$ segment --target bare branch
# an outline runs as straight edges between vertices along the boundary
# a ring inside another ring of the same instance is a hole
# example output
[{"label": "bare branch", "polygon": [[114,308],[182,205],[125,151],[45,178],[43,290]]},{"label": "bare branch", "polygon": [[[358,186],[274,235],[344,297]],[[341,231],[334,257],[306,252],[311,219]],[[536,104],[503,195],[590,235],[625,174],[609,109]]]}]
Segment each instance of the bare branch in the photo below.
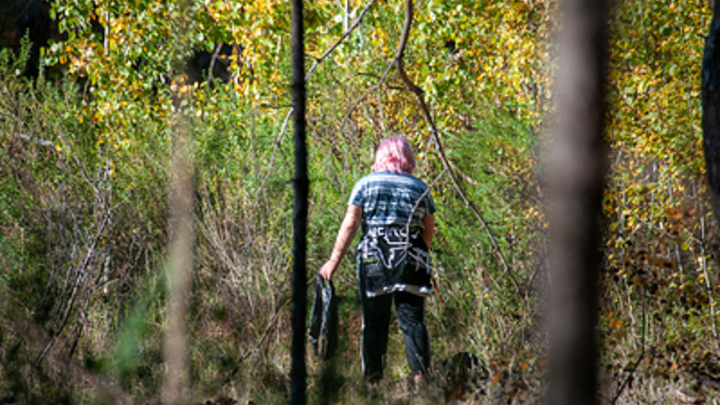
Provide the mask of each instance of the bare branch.
[{"label": "bare branch", "polygon": [[272,317],[263,333],[254,348],[248,350],[243,354],[239,357],[235,364],[235,369],[230,377],[234,376],[237,371],[243,362],[246,360],[261,347],[269,335],[273,328],[278,326],[277,323],[279,317],[282,311],[287,304],[292,301],[288,299],[281,303],[283,304],[278,305]]},{"label": "bare branch", "polygon": [[51,336],[49,336],[47,341],[40,353],[38,354],[33,363],[37,367],[42,361],[54,344],[59,336],[61,331],[65,328],[76,299],[77,293],[91,259],[93,258],[97,244],[105,229],[110,220],[112,211],[106,213],[105,217],[101,225],[88,249],[86,256],[78,270],[78,274],[70,297],[67,302],[62,320],[57,328],[55,328]]},{"label": "bare branch", "polygon": [[32,137],[28,135],[19,133],[15,133],[17,134],[11,134],[12,136],[36,143],[42,146],[54,147],[52,146],[56,145],[52,142],[37,138]]},{"label": "bare branch", "polygon": [[363,19],[365,15],[376,1],[377,0],[371,0],[362,11],[351,27],[349,27],[343,35],[329,48],[320,57],[315,59],[313,66],[309,69],[306,75],[306,80],[314,71],[322,61],[326,58],[359,26]]},{"label": "bare branch", "polygon": [[292,116],[294,109],[290,108],[286,115],[282,125],[280,133],[275,142],[273,150],[265,177],[257,191],[256,195],[256,199],[259,197],[259,193],[265,186],[268,180],[273,169],[275,157],[278,150],[280,146],[281,141],[284,135],[288,125],[289,121]]},{"label": "bare branch", "polygon": [[217,45],[215,50],[212,55],[210,64],[208,69],[207,82],[208,86],[212,86],[213,76],[213,71],[215,63],[219,55],[219,53],[223,45],[222,43],[221,43]]},{"label": "bare branch", "polygon": [[[308,71],[305,76],[306,83],[308,79],[318,66],[359,26],[368,11],[377,0],[371,0],[362,11],[352,26],[329,48],[318,58],[316,58],[314,64]],[[258,192],[263,189],[273,169],[275,156],[286,130],[290,118],[294,112],[294,108],[291,107],[287,113],[283,122],[279,136],[277,138],[270,160],[268,167],[267,174],[261,185],[258,189]]]},{"label": "bare branch", "polygon": [[614,396],[612,400],[611,405],[615,405],[620,396],[630,381],[645,355],[645,344],[646,324],[647,320],[646,313],[646,292],[644,287],[641,287],[642,291],[642,317],[641,340],[641,351],[639,357],[633,365],[623,383]]},{"label": "bare branch", "polygon": [[517,292],[520,292],[519,286],[508,264],[504,254],[500,248],[493,233],[491,228],[474,203],[470,201],[464,189],[460,184],[455,173],[446,156],[439,137],[439,132],[432,117],[421,88],[412,82],[404,68],[404,55],[412,26],[413,14],[413,0],[406,0],[406,12],[403,30],[397,51],[396,62],[399,75],[408,88],[415,94],[424,116],[430,127],[433,138],[438,148],[439,155],[444,167],[449,174],[454,187],[482,225],[490,240],[494,250],[500,261],[503,267],[503,275],[507,274],[513,283]]},{"label": "bare branch", "polygon": [[351,107],[343,118],[339,127],[338,131],[342,131],[347,121],[348,121],[352,114],[363,101],[367,98],[369,94],[379,89],[383,85],[390,70],[397,59],[397,55],[387,66],[385,71],[376,85],[367,90],[358,100],[356,100],[352,107]]}]

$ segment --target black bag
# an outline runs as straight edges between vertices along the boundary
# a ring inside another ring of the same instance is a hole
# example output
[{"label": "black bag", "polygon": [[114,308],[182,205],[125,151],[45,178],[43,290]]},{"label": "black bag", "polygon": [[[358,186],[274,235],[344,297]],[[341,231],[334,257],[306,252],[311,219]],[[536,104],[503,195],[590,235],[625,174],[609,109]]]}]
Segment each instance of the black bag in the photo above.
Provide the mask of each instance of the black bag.
[{"label": "black bag", "polygon": [[312,308],[310,318],[308,334],[316,355],[320,356],[324,360],[331,358],[334,354],[338,344],[338,336],[337,327],[338,321],[337,300],[332,282],[324,279],[317,274]]}]

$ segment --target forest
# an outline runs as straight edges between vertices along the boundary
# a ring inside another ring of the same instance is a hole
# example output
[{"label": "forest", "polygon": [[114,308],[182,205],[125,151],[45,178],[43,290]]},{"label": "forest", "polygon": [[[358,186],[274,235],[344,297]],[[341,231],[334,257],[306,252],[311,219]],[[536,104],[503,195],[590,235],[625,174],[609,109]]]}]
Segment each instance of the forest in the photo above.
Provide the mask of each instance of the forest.
[{"label": "forest", "polygon": [[[284,404],[290,402],[293,263],[294,172],[291,2],[278,0],[5,0],[0,13],[0,404],[167,404],[167,338],[172,309],[171,274],[176,252],[190,264],[184,334],[187,384],[181,387],[187,404]],[[361,310],[353,251],[333,279],[338,301],[338,345],[332,358],[324,359],[307,346],[307,402],[311,404],[414,403],[526,404],[542,402],[548,371],[545,290],[554,283],[547,270],[550,245],[543,155],[553,131],[559,0],[316,0],[304,4],[306,108],[309,192],[307,234],[308,313],[317,272],[330,255],[355,182],[370,172],[377,146],[387,137],[406,137],[418,157],[415,175],[429,185],[437,210],[431,257],[434,294],[425,307],[433,354],[428,387],[422,398],[412,396],[404,343],[396,318],[392,318],[385,372],[378,392],[369,392],[363,380],[360,356]],[[597,291],[598,404],[717,404],[720,399],[720,342],[716,309],[720,294],[718,219],[713,215],[703,150],[701,79],[703,51],[713,15],[710,1],[615,0],[609,13],[603,139],[607,163],[600,218],[601,246]],[[189,236],[182,248],[171,249],[181,226],[172,223],[187,208]],[[405,36],[406,4],[415,5],[411,31]],[[175,202],[178,183],[189,193],[189,202]]]}]

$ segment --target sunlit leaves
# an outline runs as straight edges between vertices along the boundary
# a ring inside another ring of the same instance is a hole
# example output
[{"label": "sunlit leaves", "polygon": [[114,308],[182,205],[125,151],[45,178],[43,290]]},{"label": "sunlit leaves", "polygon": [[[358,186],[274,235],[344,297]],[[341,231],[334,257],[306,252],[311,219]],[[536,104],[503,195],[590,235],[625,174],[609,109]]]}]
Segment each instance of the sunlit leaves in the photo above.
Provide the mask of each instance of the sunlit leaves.
[{"label": "sunlit leaves", "polygon": [[[661,7],[659,3],[628,0],[617,3],[615,11],[610,60],[608,139],[614,154],[613,174],[606,199],[606,212],[611,217],[610,230],[630,237],[621,243],[626,243],[634,235],[663,232],[675,227],[666,214],[667,210],[681,210],[687,199],[699,192],[697,183],[689,190],[686,179],[689,175],[698,179],[704,173],[700,129],[699,71],[701,64],[703,41],[700,34],[709,21],[708,9],[675,1]],[[689,228],[683,232],[685,239],[696,232],[698,228]],[[611,248],[623,249],[622,244],[611,244]],[[665,255],[674,256],[668,251]]]}]

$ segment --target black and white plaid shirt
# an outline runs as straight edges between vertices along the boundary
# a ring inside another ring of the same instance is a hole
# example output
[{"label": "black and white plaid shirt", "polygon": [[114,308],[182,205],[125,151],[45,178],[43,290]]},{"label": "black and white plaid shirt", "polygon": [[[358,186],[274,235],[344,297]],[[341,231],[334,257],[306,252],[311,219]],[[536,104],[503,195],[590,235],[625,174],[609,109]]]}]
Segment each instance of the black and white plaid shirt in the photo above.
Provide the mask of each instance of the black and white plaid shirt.
[{"label": "black and white plaid shirt", "polygon": [[[427,187],[422,181],[407,173],[398,174],[388,171],[378,171],[362,178],[354,185],[348,204],[363,207],[363,229],[370,227],[398,225],[396,226],[408,226],[414,230],[423,230],[422,218],[435,213],[436,209],[432,196]],[[412,214],[412,219],[408,225],[408,219]]]}]

